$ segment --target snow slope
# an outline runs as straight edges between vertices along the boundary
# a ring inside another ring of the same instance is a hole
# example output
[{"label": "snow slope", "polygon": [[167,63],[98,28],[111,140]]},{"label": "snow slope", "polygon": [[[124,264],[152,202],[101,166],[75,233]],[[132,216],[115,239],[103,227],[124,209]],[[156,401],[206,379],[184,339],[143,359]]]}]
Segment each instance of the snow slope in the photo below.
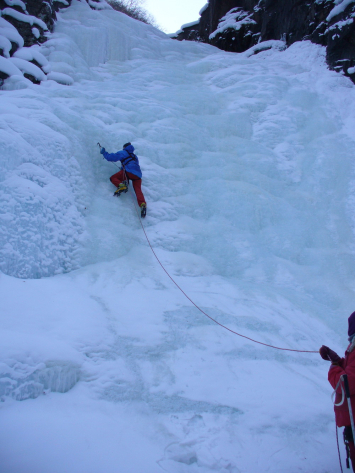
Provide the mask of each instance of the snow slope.
[{"label": "snow slope", "polygon": [[40,48],[54,73],[72,77],[73,85],[68,86],[49,80],[39,86],[11,77],[1,94],[0,314],[1,321],[0,366],[0,459],[3,473],[218,472],[226,473],[287,472],[331,473],[338,469],[330,386],[326,378],[328,365],[317,355],[282,352],[254,344],[222,329],[198,312],[162,271],[150,250],[138,220],[131,191],[117,199],[112,198],[113,187],[107,178],[118,169],[98,155],[97,140],[111,153],[131,139],[141,160],[148,214],[144,224],[151,243],[165,267],[196,304],[221,323],[254,339],[286,348],[316,350],[324,343],[341,352],[346,348],[347,316],[353,311],[354,285],[354,85],[347,79],[326,69],[323,49],[308,42],[297,43],[284,52],[274,48],[254,55],[225,53],[207,45],[173,41],[159,31],[114,11],[92,11],[85,2],[75,1],[59,18],[54,35]]}]

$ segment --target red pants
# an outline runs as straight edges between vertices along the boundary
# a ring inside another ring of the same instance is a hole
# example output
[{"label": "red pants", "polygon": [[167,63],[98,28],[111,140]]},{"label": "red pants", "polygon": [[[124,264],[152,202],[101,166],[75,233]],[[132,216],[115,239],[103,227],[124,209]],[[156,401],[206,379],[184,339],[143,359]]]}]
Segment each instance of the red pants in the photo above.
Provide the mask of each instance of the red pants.
[{"label": "red pants", "polygon": [[145,199],[143,194],[141,188],[142,179],[135,175],[129,172],[125,172],[122,170],[117,173],[113,175],[110,177],[110,181],[117,187],[125,180],[125,176],[127,176],[127,179],[132,181],[134,190],[137,198],[138,203],[139,207],[142,203],[145,203]]}]

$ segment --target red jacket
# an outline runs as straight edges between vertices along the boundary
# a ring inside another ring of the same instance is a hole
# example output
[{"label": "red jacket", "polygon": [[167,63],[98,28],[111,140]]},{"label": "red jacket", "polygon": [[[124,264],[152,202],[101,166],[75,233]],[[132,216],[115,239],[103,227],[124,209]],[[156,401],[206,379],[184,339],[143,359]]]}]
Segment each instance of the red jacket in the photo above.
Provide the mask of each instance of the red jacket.
[{"label": "red jacket", "polygon": [[[355,348],[354,342],[348,346],[348,347],[345,353],[345,358],[342,358],[339,366],[335,365],[331,365],[328,375],[328,379],[333,388],[335,389],[342,375],[347,374],[348,378],[351,403],[354,419],[355,421]],[[341,406],[334,406],[334,409],[336,417],[336,423],[338,427],[347,426],[351,424],[349,415],[347,399],[345,396],[344,401]],[[335,404],[341,403],[342,398],[342,391],[341,387],[342,385],[344,390],[343,382],[341,382],[337,390],[335,400]]]}]

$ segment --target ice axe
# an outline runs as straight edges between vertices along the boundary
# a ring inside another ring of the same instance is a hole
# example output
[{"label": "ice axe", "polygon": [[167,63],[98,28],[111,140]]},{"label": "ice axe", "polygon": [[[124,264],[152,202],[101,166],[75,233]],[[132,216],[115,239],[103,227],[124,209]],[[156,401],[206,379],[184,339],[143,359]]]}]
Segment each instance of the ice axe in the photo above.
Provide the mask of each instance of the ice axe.
[{"label": "ice axe", "polygon": [[[97,144],[99,147],[101,152],[102,147],[100,143],[98,141]],[[104,156],[103,159],[105,159]]]}]

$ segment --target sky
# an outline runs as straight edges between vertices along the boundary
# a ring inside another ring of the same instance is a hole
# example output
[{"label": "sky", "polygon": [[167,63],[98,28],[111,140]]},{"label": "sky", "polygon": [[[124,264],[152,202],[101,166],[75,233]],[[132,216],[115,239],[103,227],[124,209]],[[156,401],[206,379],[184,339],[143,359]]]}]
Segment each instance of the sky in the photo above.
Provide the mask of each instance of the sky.
[{"label": "sky", "polygon": [[143,5],[147,11],[152,14],[159,25],[166,33],[173,33],[180,29],[181,25],[194,21],[199,19],[199,12],[203,6],[207,3],[207,0],[146,0]]}]

